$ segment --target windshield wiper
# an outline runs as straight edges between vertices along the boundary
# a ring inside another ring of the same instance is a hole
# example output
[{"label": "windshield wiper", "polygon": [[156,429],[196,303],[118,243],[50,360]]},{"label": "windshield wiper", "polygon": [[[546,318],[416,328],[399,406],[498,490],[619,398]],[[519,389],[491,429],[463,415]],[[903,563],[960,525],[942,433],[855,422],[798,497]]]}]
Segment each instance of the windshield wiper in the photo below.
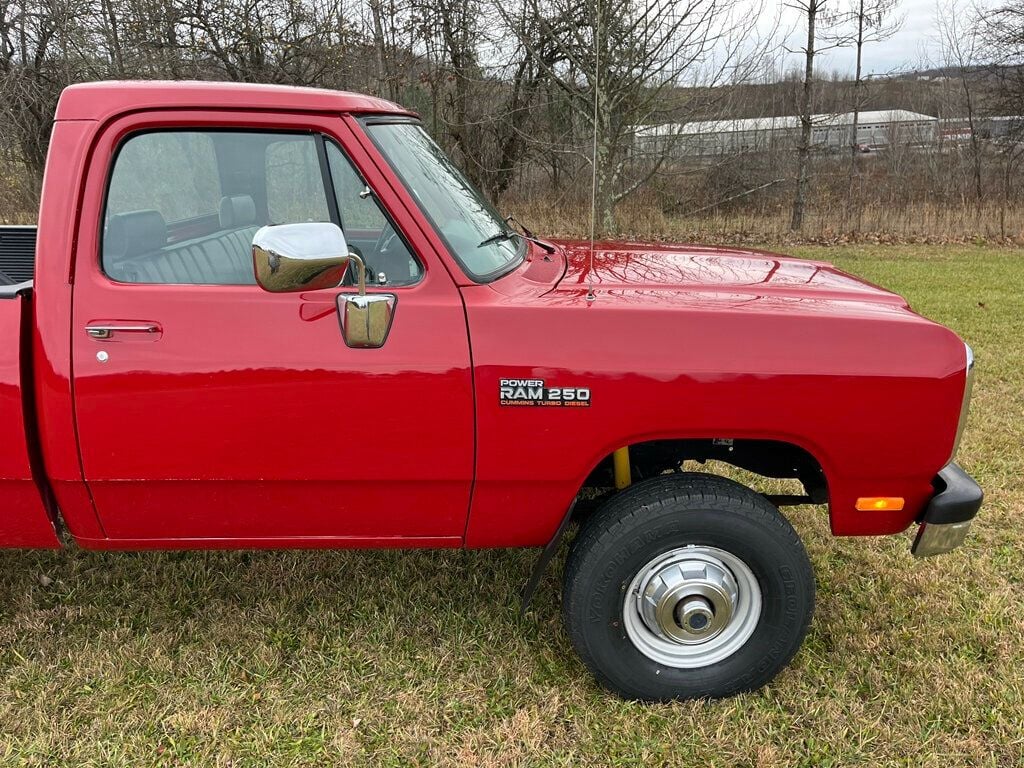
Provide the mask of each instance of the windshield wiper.
[{"label": "windshield wiper", "polygon": [[518,225],[527,238],[532,240],[536,239],[534,233],[530,230],[516,218],[514,214],[510,214],[505,219],[506,223],[513,226]]},{"label": "windshield wiper", "polygon": [[480,242],[477,247],[482,247],[514,237],[520,237],[539,246],[545,251],[550,254],[555,253],[556,249],[552,244],[543,241],[535,237],[533,233],[518,221],[514,216],[510,215],[505,219],[506,223],[517,224],[524,232],[521,234],[512,229],[504,229]]},{"label": "windshield wiper", "polygon": [[557,251],[554,246],[537,238],[532,231],[531,231],[517,219],[514,214],[508,216],[505,220],[507,224],[517,225],[522,229],[525,239],[537,245],[550,255]]},{"label": "windshield wiper", "polygon": [[502,241],[507,240],[513,237],[520,236],[520,234],[510,229],[499,231],[499,232],[485,239],[478,244],[478,248],[493,244]]}]

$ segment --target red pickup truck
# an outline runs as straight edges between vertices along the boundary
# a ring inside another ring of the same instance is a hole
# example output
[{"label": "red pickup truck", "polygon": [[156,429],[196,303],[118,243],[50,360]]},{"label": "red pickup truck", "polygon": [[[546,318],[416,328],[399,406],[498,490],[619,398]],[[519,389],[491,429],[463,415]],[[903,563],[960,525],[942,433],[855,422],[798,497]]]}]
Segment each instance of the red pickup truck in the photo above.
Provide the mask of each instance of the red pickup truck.
[{"label": "red pickup truck", "polygon": [[[960,544],[983,499],[980,487],[953,462],[970,395],[972,352],[955,333],[914,313],[902,298],[824,264],[754,251],[692,246],[548,241],[513,231],[432,142],[414,114],[377,98],[321,90],[203,83],[93,83],[68,88],[59,99],[36,230],[2,230],[8,251],[0,267],[25,275],[26,238],[36,235],[34,279],[0,286],[0,426],[8,437],[0,454],[0,545],[55,548],[68,541],[89,549],[345,547],[543,547],[524,593],[524,607],[568,527],[578,523],[564,572],[564,623],[580,656],[601,683],[623,696],[648,700],[725,696],[764,685],[795,655],[813,614],[814,578],[806,551],[778,506],[827,503],[832,532],[840,536],[893,534],[919,523],[915,554],[940,554]],[[719,475],[689,470],[710,459],[802,485],[801,495],[766,495]]]}]

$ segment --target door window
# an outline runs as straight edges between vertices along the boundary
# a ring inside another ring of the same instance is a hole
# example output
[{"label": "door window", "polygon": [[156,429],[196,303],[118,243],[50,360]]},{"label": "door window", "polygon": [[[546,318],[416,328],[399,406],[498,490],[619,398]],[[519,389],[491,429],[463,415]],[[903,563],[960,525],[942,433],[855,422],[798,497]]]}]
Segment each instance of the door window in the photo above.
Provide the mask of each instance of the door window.
[{"label": "door window", "polygon": [[317,137],[309,134],[172,130],[136,134],[125,141],[117,155],[109,184],[105,208],[101,261],[104,272],[114,280],[129,283],[255,285],[251,254],[252,237],[261,225],[330,220],[326,187],[317,158]]},{"label": "door window", "polygon": [[213,138],[207,133],[177,131],[147,133],[134,136],[122,146],[118,155],[107,198],[107,217],[139,210],[157,210],[167,222],[176,222],[214,211],[222,195]]}]

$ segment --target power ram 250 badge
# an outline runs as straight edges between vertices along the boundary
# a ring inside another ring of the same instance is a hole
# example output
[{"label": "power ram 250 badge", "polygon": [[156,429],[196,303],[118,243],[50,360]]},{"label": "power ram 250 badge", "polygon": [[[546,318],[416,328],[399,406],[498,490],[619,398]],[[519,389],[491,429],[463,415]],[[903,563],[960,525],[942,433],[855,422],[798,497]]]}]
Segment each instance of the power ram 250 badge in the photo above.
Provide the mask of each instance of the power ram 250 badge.
[{"label": "power ram 250 badge", "polygon": [[540,379],[500,379],[500,406],[537,406],[560,407],[589,407],[591,402],[591,392],[589,388],[577,387],[547,387],[545,381]]}]

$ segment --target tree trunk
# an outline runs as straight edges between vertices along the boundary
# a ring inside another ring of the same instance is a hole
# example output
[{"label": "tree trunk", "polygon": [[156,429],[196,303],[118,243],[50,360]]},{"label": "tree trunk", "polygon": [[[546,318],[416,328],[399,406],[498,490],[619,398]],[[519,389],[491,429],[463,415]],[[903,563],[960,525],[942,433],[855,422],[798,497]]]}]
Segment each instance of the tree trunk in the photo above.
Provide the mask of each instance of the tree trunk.
[{"label": "tree trunk", "polygon": [[615,231],[615,205],[611,150],[602,126],[598,128],[599,133],[596,147],[594,195],[595,235],[609,235]]},{"label": "tree trunk", "polygon": [[860,231],[861,227],[862,200],[859,193],[855,196],[855,188],[860,191],[857,182],[860,175],[859,125],[860,111],[862,103],[862,94],[861,90],[863,85],[862,62],[864,39],[865,15],[865,0],[859,0],[857,20],[856,58],[854,89],[850,163],[847,202],[847,217],[852,210],[855,215],[855,231]]},{"label": "tree trunk", "polygon": [[791,231],[801,231],[803,227],[809,182],[809,166],[812,135],[812,115],[815,49],[815,26],[820,0],[810,0],[806,6],[808,26],[807,45],[805,51],[805,74],[803,88],[801,110],[801,133],[798,149],[798,163],[797,184],[792,213]]},{"label": "tree trunk", "polygon": [[372,17],[373,27],[373,38],[377,81],[376,86],[377,95],[384,96],[393,99],[394,95],[389,87],[385,64],[385,42],[382,19],[380,0],[370,0],[369,5]]},{"label": "tree trunk", "polygon": [[1010,201],[1013,172],[1013,159],[1012,154],[1007,156],[1004,170],[1003,187],[1001,199],[1000,214],[1000,236],[1002,241],[1005,242],[1007,237],[1006,220],[1007,211]]},{"label": "tree trunk", "polygon": [[966,73],[961,72],[961,84],[964,91],[972,154],[975,192],[975,200],[979,217],[980,209],[983,198],[983,188],[980,143],[977,131],[974,99],[974,95]]},{"label": "tree trunk", "polygon": [[118,16],[111,3],[106,0],[101,1],[101,12],[107,40],[107,45],[109,52],[114,76],[118,79],[125,79],[126,75],[122,48],[119,31]]}]

